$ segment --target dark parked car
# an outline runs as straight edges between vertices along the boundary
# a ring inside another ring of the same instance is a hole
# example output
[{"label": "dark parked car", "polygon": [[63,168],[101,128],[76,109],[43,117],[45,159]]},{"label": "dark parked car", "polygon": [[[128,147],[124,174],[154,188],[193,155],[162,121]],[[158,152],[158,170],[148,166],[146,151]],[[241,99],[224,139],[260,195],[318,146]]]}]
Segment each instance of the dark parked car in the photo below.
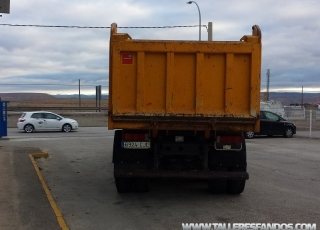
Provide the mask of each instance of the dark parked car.
[{"label": "dark parked car", "polygon": [[246,138],[252,138],[256,135],[266,135],[270,136],[277,135],[281,135],[285,137],[290,138],[295,134],[296,134],[296,128],[295,124],[286,120],[280,116],[272,112],[268,111],[260,111],[260,132],[254,132],[250,131],[245,133]]}]

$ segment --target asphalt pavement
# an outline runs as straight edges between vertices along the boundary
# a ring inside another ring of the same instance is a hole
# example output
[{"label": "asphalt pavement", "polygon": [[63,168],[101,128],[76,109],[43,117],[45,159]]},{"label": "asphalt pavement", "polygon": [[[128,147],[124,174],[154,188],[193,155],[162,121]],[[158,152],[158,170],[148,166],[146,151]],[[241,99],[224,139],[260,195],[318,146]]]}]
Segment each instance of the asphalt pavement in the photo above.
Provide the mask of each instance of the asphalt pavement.
[{"label": "asphalt pavement", "polygon": [[22,229],[26,230],[47,229],[60,229],[56,217],[43,189],[34,167],[28,154],[42,153],[41,149],[36,147],[20,146],[10,146],[6,145],[5,140],[0,140],[0,221],[0,229],[5,230],[9,230]]},{"label": "asphalt pavement", "polygon": [[300,131],[292,138],[275,137],[271,138],[264,137],[247,140],[249,179],[244,193],[239,196],[208,195],[205,183],[191,183],[176,181],[153,181],[150,193],[144,194],[117,194],[114,184],[111,159],[113,132],[108,130],[104,127],[88,127],[72,133],[52,132],[38,132],[27,134],[12,128],[8,129],[8,138],[0,138],[0,230],[23,229],[31,230],[50,229],[60,229],[56,216],[48,200],[29,156],[32,153],[40,153],[44,150],[49,152],[49,159],[37,159],[40,169],[66,219],[69,229],[106,229],[108,225],[111,229],[181,229],[181,222],[227,222],[231,223],[252,222],[276,222],[307,222],[319,224],[318,220],[319,214],[319,155],[318,146],[320,135],[320,131],[313,131],[310,138],[310,131]]},{"label": "asphalt pavement", "polygon": [[[58,206],[55,210],[51,205],[56,206],[55,200],[48,200],[48,193],[44,188],[39,177],[31,160],[29,154],[42,154],[46,151],[42,147],[51,142],[55,143],[54,146],[58,142],[60,146],[68,145],[68,141],[76,141],[84,137],[89,141],[98,137],[105,138],[107,131],[113,138],[113,131],[108,131],[106,127],[91,127],[67,133],[58,131],[54,132],[35,132],[31,134],[25,133],[15,128],[8,128],[8,136],[0,138],[0,230],[13,230],[17,229],[30,230],[40,230],[44,229],[51,230],[60,229],[64,226],[61,220],[61,216],[57,215],[57,209],[60,211]],[[35,166],[39,168],[41,174],[43,169],[38,165]],[[51,187],[48,188],[50,194]],[[39,157],[36,162],[40,161]]]},{"label": "asphalt pavement", "polygon": [[320,131],[318,130],[312,131],[312,129],[310,133],[310,131],[297,131],[297,132],[295,136],[300,137],[316,138],[320,138]]}]

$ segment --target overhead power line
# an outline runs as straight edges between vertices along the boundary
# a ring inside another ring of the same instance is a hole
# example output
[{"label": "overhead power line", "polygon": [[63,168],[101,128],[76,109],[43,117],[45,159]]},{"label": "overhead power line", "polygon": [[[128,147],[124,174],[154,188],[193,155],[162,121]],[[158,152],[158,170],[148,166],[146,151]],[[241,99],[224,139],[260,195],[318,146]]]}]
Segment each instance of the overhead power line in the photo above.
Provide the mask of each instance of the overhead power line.
[{"label": "overhead power line", "polygon": [[[47,25],[35,25],[17,24],[0,24],[0,26],[4,26],[21,27],[35,27],[54,28],[67,28],[86,29],[105,29],[112,28],[109,26],[104,27],[92,26],[65,26]],[[199,27],[199,25],[192,25],[186,26],[188,25],[183,25],[181,26],[137,26],[119,27],[116,28],[128,28],[130,29],[133,28],[149,29],[158,28],[162,29],[169,28],[174,28],[193,27]],[[207,25],[201,25],[201,27],[207,27]]]}]

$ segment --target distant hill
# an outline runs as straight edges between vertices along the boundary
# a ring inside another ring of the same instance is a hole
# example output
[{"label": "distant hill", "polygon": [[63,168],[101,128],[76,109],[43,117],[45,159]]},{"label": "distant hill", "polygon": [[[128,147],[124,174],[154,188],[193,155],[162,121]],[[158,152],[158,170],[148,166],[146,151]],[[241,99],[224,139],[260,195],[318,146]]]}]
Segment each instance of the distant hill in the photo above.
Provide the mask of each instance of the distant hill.
[{"label": "distant hill", "polygon": [[[305,93],[301,94],[303,93],[290,92],[283,93],[279,92],[270,92],[269,94],[269,98],[270,100],[279,101],[284,105],[299,104],[301,104],[303,100],[303,103],[304,104],[313,104],[317,102],[320,102],[320,93]],[[264,93],[261,93],[261,99],[262,101],[264,97]],[[303,96],[303,98],[302,100],[302,96]]]},{"label": "distant hill", "polygon": [[[0,93],[0,97],[2,101],[26,101],[49,100],[53,100],[57,98],[79,98],[79,94],[67,95],[51,95],[44,93]],[[270,92],[269,96],[270,100],[279,101],[284,105],[296,104],[300,104],[302,101],[302,93],[290,92],[282,93],[274,92]],[[303,93],[303,104],[313,104],[320,101],[320,93]],[[90,98],[94,99],[96,95],[81,95],[81,99],[90,99]],[[108,95],[102,95],[102,99],[108,99]],[[264,97],[264,92],[261,92],[261,101]]]},{"label": "distant hill", "polygon": [[55,97],[51,95],[44,93],[0,93],[0,97],[2,101],[21,101],[26,100],[24,101],[42,100],[50,100],[55,99]]},{"label": "distant hill", "polygon": [[[302,100],[302,94],[300,93],[291,92],[285,93],[279,93],[271,92],[270,95],[270,100],[279,101],[284,105],[296,104],[300,104]],[[303,96],[303,103],[310,104],[312,104],[316,102],[320,102],[320,93],[304,93]],[[71,95],[54,95],[54,97],[59,98],[79,98],[79,94],[75,94]],[[81,95],[81,98],[93,98],[93,99],[97,96],[93,95]],[[108,99],[108,95],[102,95],[102,99]],[[261,100],[263,100],[264,94],[265,93],[261,93]]]},{"label": "distant hill", "polygon": [[[56,95],[52,95],[56,98],[79,98],[79,94],[65,95],[60,94]],[[85,95],[81,94],[80,97],[83,98],[96,98],[96,95]],[[108,99],[108,95],[101,95],[102,98],[100,99]]]},{"label": "distant hill", "polygon": [[[79,98],[79,96],[78,94],[68,95],[52,95],[44,93],[0,93],[0,97],[2,101],[27,101],[46,100],[53,100],[59,98]],[[97,96],[93,95],[85,95],[81,94],[81,98],[84,99],[88,99],[93,98],[93,99]],[[108,99],[108,95],[102,95],[102,98],[100,99]]]}]

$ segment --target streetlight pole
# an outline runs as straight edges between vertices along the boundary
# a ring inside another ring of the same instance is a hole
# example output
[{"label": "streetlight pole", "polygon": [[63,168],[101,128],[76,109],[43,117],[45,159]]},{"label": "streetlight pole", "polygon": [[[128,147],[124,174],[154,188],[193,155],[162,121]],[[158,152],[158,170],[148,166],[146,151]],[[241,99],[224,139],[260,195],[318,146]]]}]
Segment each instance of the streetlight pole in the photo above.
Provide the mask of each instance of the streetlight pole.
[{"label": "streetlight pole", "polygon": [[192,3],[196,4],[197,8],[198,8],[199,18],[199,41],[201,41],[201,16],[200,9],[198,5],[195,1],[190,1],[186,3],[188,4],[192,4]]}]

